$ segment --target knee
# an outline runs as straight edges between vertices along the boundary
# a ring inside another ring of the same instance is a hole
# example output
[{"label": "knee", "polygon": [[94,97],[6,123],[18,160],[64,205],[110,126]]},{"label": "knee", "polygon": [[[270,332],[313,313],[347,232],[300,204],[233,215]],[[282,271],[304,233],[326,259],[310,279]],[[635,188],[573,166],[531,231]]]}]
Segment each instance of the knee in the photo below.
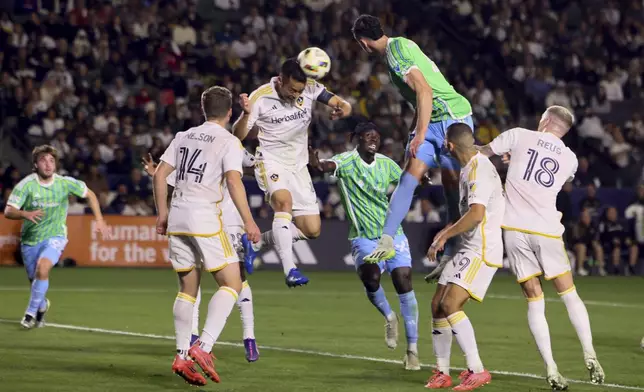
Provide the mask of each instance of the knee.
[{"label": "knee", "polygon": [[393,283],[396,290],[397,294],[404,294],[409,292],[413,290],[412,286],[411,273],[411,269],[405,268],[398,268],[394,270]]},{"label": "knee", "polygon": [[303,234],[309,239],[315,239],[319,237],[321,232],[320,224],[316,226],[312,227],[305,227],[302,231]]},{"label": "knee", "polygon": [[50,261],[46,259],[40,259],[37,264],[35,274],[36,279],[41,280],[45,280],[49,278],[49,273],[52,267],[52,265]]},{"label": "knee", "polygon": [[233,290],[238,294],[241,292],[242,288],[242,283],[241,278],[240,280],[236,280],[232,282],[227,282],[227,284],[225,286]]},{"label": "knee", "polygon": [[439,297],[434,295],[434,299],[433,297],[431,303],[431,307],[432,317],[435,319],[439,318],[443,318],[446,316],[445,315],[442,310],[441,305],[441,301]]},{"label": "knee", "polygon": [[376,292],[380,287],[380,276],[376,274],[361,274],[360,278],[365,288],[368,292]]},{"label": "knee", "polygon": [[440,309],[446,317],[461,310],[461,306],[454,301],[449,298],[444,298],[440,303]]},{"label": "knee", "polygon": [[274,211],[279,212],[288,212],[292,211],[292,202],[290,198],[284,197],[280,197],[278,198],[273,198],[272,203],[272,204]]}]

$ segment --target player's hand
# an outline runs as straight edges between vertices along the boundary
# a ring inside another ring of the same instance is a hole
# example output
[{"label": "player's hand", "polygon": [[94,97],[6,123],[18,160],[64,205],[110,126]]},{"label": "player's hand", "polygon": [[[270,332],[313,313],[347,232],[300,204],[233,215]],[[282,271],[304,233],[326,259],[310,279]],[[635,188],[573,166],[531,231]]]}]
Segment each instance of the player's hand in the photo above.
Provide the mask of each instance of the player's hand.
[{"label": "player's hand", "polygon": [[260,241],[261,237],[261,233],[259,228],[254,221],[251,221],[251,222],[245,225],[245,230],[248,238],[251,242],[256,243]]},{"label": "player's hand", "polygon": [[159,216],[157,218],[156,224],[156,228],[157,234],[164,235],[166,235],[167,231],[167,227],[168,221],[167,217],[163,217]]},{"label": "player's hand", "polygon": [[319,158],[319,152],[318,150],[314,150],[310,145],[308,149],[309,153],[309,164],[316,169],[319,170],[320,163]]},{"label": "player's hand", "polygon": [[250,113],[250,103],[249,99],[248,94],[244,93],[239,95],[239,104],[246,115]]},{"label": "player's hand", "polygon": [[330,119],[332,120],[336,120],[341,118],[344,117],[344,111],[341,109],[340,104],[339,104],[334,107],[333,107],[331,112],[330,115]]},{"label": "player's hand", "polygon": [[502,155],[502,163],[508,165],[509,165],[511,156],[510,153],[506,153]]},{"label": "player's hand", "polygon": [[418,150],[423,143],[425,138],[424,139],[424,135],[422,135],[416,134],[409,144],[409,152],[412,158],[416,158],[416,157]]},{"label": "player's hand", "polygon": [[443,250],[446,241],[446,237],[442,235],[437,235],[434,239],[434,240],[427,253],[427,256],[430,261],[436,261],[437,259],[437,254],[438,252]]},{"label": "player's hand", "polygon": [[108,224],[107,226],[106,222],[102,219],[96,221],[96,224],[94,228],[94,232],[97,233],[101,233],[103,240],[108,240],[110,236]]},{"label": "player's hand", "polygon": [[24,211],[23,214],[23,219],[27,220],[35,224],[38,224],[40,220],[42,220],[44,213],[42,210],[34,210],[32,211]]},{"label": "player's hand", "polygon": [[145,171],[149,176],[153,176],[155,172],[158,165],[153,161],[151,154],[148,153],[147,156],[143,156],[141,160],[142,163],[144,167]]}]

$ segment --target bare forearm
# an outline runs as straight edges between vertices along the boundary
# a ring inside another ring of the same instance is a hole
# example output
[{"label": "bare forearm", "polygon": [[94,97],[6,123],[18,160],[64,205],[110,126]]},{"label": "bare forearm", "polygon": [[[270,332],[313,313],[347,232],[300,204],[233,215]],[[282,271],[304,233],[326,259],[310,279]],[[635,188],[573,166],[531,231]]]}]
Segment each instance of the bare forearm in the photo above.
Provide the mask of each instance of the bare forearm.
[{"label": "bare forearm", "polygon": [[416,93],[417,105],[416,131],[416,135],[423,135],[426,133],[431,117],[432,111],[433,91],[422,90]]},{"label": "bare forearm", "polygon": [[316,169],[324,173],[331,173],[335,171],[336,169],[336,163],[332,161],[320,161],[315,165],[311,165]]},{"label": "bare forearm", "polygon": [[168,212],[168,186],[165,179],[155,173],[153,177],[153,191],[156,208],[159,216],[167,216]]},{"label": "bare forearm", "polygon": [[476,146],[477,150],[483,155],[484,155],[489,158],[490,157],[496,155],[492,149],[489,144],[488,145],[482,146]]},{"label": "bare forearm", "polygon": [[481,219],[471,210],[470,210],[465,214],[453,225],[445,231],[444,235],[446,240],[459,235],[463,233],[467,232],[475,228],[479,223],[480,225]]},{"label": "bare forearm", "polygon": [[248,133],[248,129],[247,127],[249,118],[249,114],[242,112],[241,116],[238,119],[233,126],[233,132],[234,136],[235,136],[241,140],[245,139]]},{"label": "bare forearm", "polygon": [[237,178],[231,176],[226,178],[228,190],[230,194],[231,198],[241,217],[245,225],[253,221],[244,186],[241,180],[241,176],[238,175]]},{"label": "bare forearm", "polygon": [[88,204],[94,216],[97,221],[103,220],[103,216],[100,208],[100,204],[96,195],[93,191],[89,190],[88,189],[87,198]]},{"label": "bare forearm", "polygon": [[16,220],[20,220],[24,218],[23,211],[20,210],[11,206],[6,206],[5,210],[4,211],[4,215],[7,219]]}]

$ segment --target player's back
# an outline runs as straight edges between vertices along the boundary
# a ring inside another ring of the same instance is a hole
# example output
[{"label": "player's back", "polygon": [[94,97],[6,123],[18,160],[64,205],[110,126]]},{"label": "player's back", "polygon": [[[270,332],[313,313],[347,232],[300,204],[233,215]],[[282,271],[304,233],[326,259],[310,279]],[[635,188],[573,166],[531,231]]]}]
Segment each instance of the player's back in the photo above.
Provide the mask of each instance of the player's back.
[{"label": "player's back", "polygon": [[533,131],[521,128],[515,128],[507,131],[513,133],[507,136],[512,139],[511,157],[505,185],[507,203],[506,214],[504,220],[504,228],[552,236],[559,236],[563,234],[564,228],[560,221],[561,215],[556,208],[556,198],[565,183],[573,176],[577,168],[577,159],[574,153],[557,137],[549,133]]},{"label": "player's back", "polygon": [[[175,166],[176,177],[168,224],[168,234],[212,235],[221,231],[223,226],[221,205],[227,192],[224,175],[227,170],[227,162],[232,158],[241,162],[242,147],[239,140],[222,127],[209,121],[199,126],[192,128],[187,131],[178,133],[162,159]],[[171,153],[174,157],[165,157]]]}]

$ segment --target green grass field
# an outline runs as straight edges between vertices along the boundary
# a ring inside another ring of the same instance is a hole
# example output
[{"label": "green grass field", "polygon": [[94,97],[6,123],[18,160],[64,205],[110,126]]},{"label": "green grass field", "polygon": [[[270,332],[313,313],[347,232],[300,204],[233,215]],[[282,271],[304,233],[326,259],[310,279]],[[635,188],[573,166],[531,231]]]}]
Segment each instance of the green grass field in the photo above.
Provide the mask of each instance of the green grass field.
[{"label": "green grass field", "polygon": [[[23,332],[17,323],[25,309],[29,293],[23,270],[16,268],[2,268],[0,275],[0,391],[175,391],[192,389],[170,371],[174,352],[172,306],[176,293],[175,277],[171,270],[83,269],[56,269],[53,273],[49,295],[52,305],[46,328]],[[420,275],[414,277],[421,313],[419,350],[424,369],[418,372],[405,372],[400,364],[404,351],[404,334],[396,351],[388,350],[384,343],[383,320],[367,300],[356,277],[350,273],[310,273],[311,283],[306,288],[286,289],[281,273],[258,271],[250,280],[254,295],[257,337],[262,358],[256,363],[247,364],[240,344],[242,332],[236,307],[215,351],[222,384],[209,383],[203,390],[235,391],[421,391],[431,371],[432,358],[429,303],[434,287],[424,283]],[[555,355],[561,372],[573,382],[570,389],[574,391],[644,390],[644,351],[639,346],[644,330],[644,281],[640,278],[578,279],[577,286],[589,309],[597,352],[606,372],[608,386],[588,385],[580,346],[563,305],[549,286],[547,310]],[[475,327],[482,359],[493,375],[493,382],[482,391],[549,391],[542,376],[544,369],[527,326],[525,303],[511,277],[499,276],[494,280],[484,304],[468,303],[466,310]],[[464,367],[464,358],[454,341],[452,361],[455,367]],[[398,308],[395,294],[388,278],[384,285],[393,307]],[[213,279],[205,279],[206,294],[214,293]]]}]

